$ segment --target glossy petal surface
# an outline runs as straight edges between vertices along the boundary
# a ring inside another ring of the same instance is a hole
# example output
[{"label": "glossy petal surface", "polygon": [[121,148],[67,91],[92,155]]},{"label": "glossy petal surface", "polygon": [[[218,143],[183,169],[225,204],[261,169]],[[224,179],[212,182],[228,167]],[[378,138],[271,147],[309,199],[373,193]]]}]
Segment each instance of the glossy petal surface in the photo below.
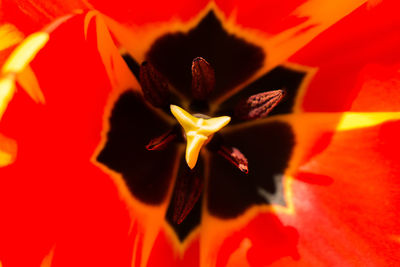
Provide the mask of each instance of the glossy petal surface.
[{"label": "glossy petal surface", "polygon": [[[38,266],[43,262],[52,262],[52,266],[262,266],[271,264],[276,266],[361,265],[388,266],[397,264],[399,257],[398,205],[399,201],[398,179],[400,172],[398,158],[399,108],[399,21],[397,17],[398,4],[394,1],[361,5],[366,1],[287,1],[284,5],[277,1],[254,1],[215,1],[214,8],[228,30],[236,37],[244,36],[266,51],[264,60],[249,74],[234,81],[223,81],[218,87],[227,89],[217,97],[211,112],[229,111],[228,96],[238,97],[280,88],[264,88],[269,82],[275,87],[287,87],[289,94],[272,116],[279,115],[263,124],[254,124],[246,134],[243,125],[235,124],[237,131],[226,132],[225,142],[241,141],[236,144],[249,159],[249,175],[236,174],[231,165],[212,155],[200,157],[206,164],[211,158],[211,169],[201,168],[193,181],[204,179],[208,189],[187,219],[194,221],[192,225],[173,230],[169,202],[177,197],[173,193],[173,180],[185,181],[194,177],[178,167],[168,176],[169,165],[184,160],[179,155],[157,164],[164,167],[153,171],[149,166],[136,165],[131,175],[137,170],[151,169],[159,179],[157,198],[149,205],[120,193],[124,187],[117,174],[98,164],[95,159],[110,129],[105,128],[111,98],[117,95],[107,77],[114,65],[104,53],[100,57],[101,43],[95,41],[94,26],[89,24],[88,41],[85,41],[83,16],[79,16],[51,34],[49,43],[37,56],[31,66],[43,91],[45,104],[35,102],[19,87],[0,123],[0,149],[13,157],[0,170],[0,202],[8,205],[1,205],[0,238],[0,261],[2,266]],[[165,42],[182,38],[181,31],[190,32],[205,14],[206,0],[190,3],[136,3],[121,0],[110,2],[91,0],[90,4],[129,29],[130,45],[125,47],[139,62],[145,58],[153,41]],[[25,34],[39,29],[46,23],[83,5],[73,1],[62,4],[51,1],[8,1],[2,2],[3,21],[13,23]],[[171,81],[181,93],[190,92],[190,61],[188,55],[187,73],[179,79],[181,71],[168,69],[169,58],[159,62],[159,68],[172,72]],[[152,123],[139,118],[139,122],[130,117],[122,123],[126,141],[131,139],[127,127],[135,134],[138,130],[135,124],[148,125]],[[139,138],[148,141],[162,133],[163,121],[147,112],[146,118],[151,117],[161,132],[145,138],[151,131],[143,130]],[[261,134],[263,143],[254,148],[249,140],[252,136]],[[138,114],[142,102],[134,101],[125,107]],[[141,201],[155,191],[135,189]],[[120,145],[129,154],[139,148],[137,144],[125,147]],[[252,176],[252,172],[259,170],[269,179]],[[118,165],[128,160],[117,153]],[[157,39],[169,29],[169,39]],[[117,30],[112,37],[124,44]],[[280,182],[274,180],[275,174],[282,174]],[[276,72],[290,75],[271,77]],[[146,178],[144,189],[152,185]],[[312,68],[297,68],[299,63]],[[122,173],[120,165],[113,168]]]}]

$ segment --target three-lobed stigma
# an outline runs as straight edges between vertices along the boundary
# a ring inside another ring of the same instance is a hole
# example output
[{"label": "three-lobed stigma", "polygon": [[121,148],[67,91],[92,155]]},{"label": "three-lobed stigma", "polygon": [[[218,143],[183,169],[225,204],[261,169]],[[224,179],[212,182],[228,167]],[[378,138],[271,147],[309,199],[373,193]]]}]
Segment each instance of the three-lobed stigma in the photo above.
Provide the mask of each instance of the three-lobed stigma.
[{"label": "three-lobed stigma", "polygon": [[229,123],[231,119],[229,116],[224,116],[207,119],[205,118],[200,118],[190,114],[183,109],[175,105],[170,105],[170,108],[173,115],[181,125],[185,133],[187,145],[186,146],[186,153],[185,158],[188,165],[192,170],[195,167],[201,148],[207,143],[214,133],[215,133],[221,129]]}]

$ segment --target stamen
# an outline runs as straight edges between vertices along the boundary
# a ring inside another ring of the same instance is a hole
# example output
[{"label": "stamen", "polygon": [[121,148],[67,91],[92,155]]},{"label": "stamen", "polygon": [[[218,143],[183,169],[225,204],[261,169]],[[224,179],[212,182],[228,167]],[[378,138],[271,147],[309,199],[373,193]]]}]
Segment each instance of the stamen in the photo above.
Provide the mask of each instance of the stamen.
[{"label": "stamen", "polygon": [[219,151],[218,149],[218,154],[222,155],[222,156],[234,165],[241,171],[244,173],[248,174],[248,161],[246,157],[236,148],[228,148],[224,146],[220,146]]},{"label": "stamen", "polygon": [[197,100],[205,100],[210,94],[213,90],[215,85],[215,75],[214,70],[208,62],[200,57],[198,57],[193,60],[192,65],[192,86],[191,88],[193,97]]},{"label": "stamen", "polygon": [[170,94],[169,95],[168,83],[166,79],[148,62],[144,62],[140,68],[140,82],[145,99],[153,105],[153,106],[162,108],[168,106]]},{"label": "stamen", "polygon": [[238,103],[235,109],[235,116],[243,120],[250,120],[263,118],[267,116],[270,111],[281,101],[284,95],[284,90],[274,90],[253,95],[246,99]]},{"label": "stamen", "polygon": [[203,188],[203,179],[198,173],[194,172],[190,172],[178,177],[176,183],[175,188],[173,216],[173,221],[177,224],[181,224],[193,208],[200,196]]},{"label": "stamen", "polygon": [[188,165],[192,170],[196,164],[200,150],[206,142],[208,138],[225,126],[230,122],[230,117],[226,116],[219,117],[207,119],[193,116],[181,108],[172,104],[170,107],[171,111],[174,116],[182,126],[185,132],[187,142],[186,151],[186,156],[185,158]]},{"label": "stamen", "polygon": [[162,135],[152,139],[146,146],[146,149],[151,151],[154,150],[160,150],[164,148],[178,137],[178,133],[176,127],[174,127],[174,128],[163,134]]}]

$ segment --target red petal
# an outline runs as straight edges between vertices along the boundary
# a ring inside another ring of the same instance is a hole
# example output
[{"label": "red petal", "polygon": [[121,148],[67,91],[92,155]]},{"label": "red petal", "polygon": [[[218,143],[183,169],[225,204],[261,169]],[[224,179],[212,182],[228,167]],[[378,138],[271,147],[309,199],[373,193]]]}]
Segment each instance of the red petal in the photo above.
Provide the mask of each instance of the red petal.
[{"label": "red petal", "polygon": [[400,233],[397,219],[400,214],[399,208],[400,203],[398,181],[400,174],[400,166],[398,162],[398,152],[400,148],[400,143],[398,137],[400,126],[400,120],[373,127],[336,133],[327,149],[308,164],[303,167],[316,174],[331,177],[334,181],[329,185],[311,185],[297,181],[293,183],[293,196],[295,213],[293,218],[282,216],[284,222],[290,222],[299,232],[299,251],[302,261],[312,265],[325,264],[363,265],[370,264],[377,266],[394,265],[398,264],[400,244],[399,239]]},{"label": "red petal", "polygon": [[183,0],[165,1],[141,1],[119,0],[113,1],[93,0],[89,0],[89,3],[93,5],[96,9],[109,16],[121,22],[139,25],[156,22],[161,22],[168,21],[173,18],[179,17],[185,21],[193,17],[198,14],[200,10],[206,6],[208,0],[204,0],[188,2]]},{"label": "red petal", "polygon": [[0,43],[1,41],[0,50],[0,65],[3,65],[12,51],[13,51],[17,44],[21,42],[22,41],[24,37],[23,33],[18,30],[14,25],[7,23],[6,23],[0,26]]},{"label": "red petal", "polygon": [[[109,265],[128,266],[130,242],[126,236],[130,220],[108,177],[91,166],[89,160],[100,139],[103,111],[110,87],[94,44],[84,43],[80,23],[75,21],[54,33],[53,38],[32,65],[37,72],[46,100],[46,105],[35,104],[21,92],[17,94],[1,123],[7,136],[17,139],[19,150],[16,164],[0,170],[1,203],[15,203],[4,207],[0,211],[7,219],[0,226],[1,242],[0,257],[4,262],[21,266],[37,265],[41,259],[54,245],[54,241],[58,240],[54,260],[55,264],[69,266]],[[266,215],[268,223],[279,229],[280,238],[273,244],[265,241],[276,233],[267,229],[258,236],[264,224],[256,219],[239,236],[250,236],[251,244],[246,253],[247,259],[255,265],[269,263],[279,256],[298,255],[279,242],[289,240],[290,247],[296,246],[297,238],[292,226],[299,231],[299,243],[296,250],[300,255],[300,264],[328,264],[347,263],[353,265],[363,263],[387,266],[391,259],[397,259],[399,233],[396,223],[399,213],[396,209],[399,203],[397,181],[400,174],[397,157],[400,146],[397,140],[399,122],[394,122],[364,130],[336,133],[330,146],[319,156],[314,159],[320,169],[312,169],[315,174],[333,178],[333,183],[311,185],[295,180],[294,198],[296,215],[280,215],[283,225],[272,216]],[[310,106],[305,104],[306,109],[325,107],[341,110],[350,106],[351,101],[343,102],[343,96],[347,97],[344,89],[341,93],[324,96],[327,91],[319,95],[325,102],[314,96],[306,95],[312,100]],[[384,63],[387,55],[380,53],[388,45],[398,44],[397,38],[388,33],[388,40],[371,47],[372,55]],[[332,65],[324,65],[316,59],[324,72],[319,79],[320,84],[328,84],[343,59]],[[365,90],[353,105],[354,111],[372,106],[369,101],[375,93],[374,85],[372,91]],[[385,71],[394,69],[383,67],[384,71],[375,72],[382,67],[367,67],[364,74],[386,82]],[[141,24],[153,19],[171,18],[171,13],[149,12],[143,15]],[[198,259],[198,244],[196,240],[190,247],[194,260]],[[343,78],[352,81],[359,68],[355,66],[356,71]],[[222,258],[222,264],[232,262],[231,258]],[[355,60],[360,60],[365,54],[359,53]],[[273,252],[262,257],[266,249]],[[232,253],[228,243],[225,252]],[[171,257],[172,251],[166,250],[165,254]],[[335,88],[340,88],[341,83],[335,83]],[[372,110],[381,108],[378,104]],[[313,83],[313,88],[320,88]]]},{"label": "red petal", "polygon": [[[314,66],[318,68],[316,75],[311,81],[303,101],[303,110],[308,111],[344,111],[350,109],[353,101],[361,89],[365,89],[370,86],[371,80],[378,76],[364,73],[370,70],[369,64],[378,65],[381,73],[378,79],[382,80],[383,69],[387,69],[390,74],[400,61],[398,50],[400,43],[400,23],[396,11],[399,7],[399,2],[384,1],[374,8],[362,7],[333,26],[310,43],[302,50],[289,60],[310,66]],[[384,89],[379,92],[375,89],[374,93],[370,92],[370,97],[376,92],[376,103],[388,101],[393,104],[393,99],[397,98],[395,90],[388,90]],[[398,111],[398,105],[389,104],[384,110]],[[379,105],[373,105],[375,108],[362,107],[368,110],[379,110]],[[388,87],[387,83],[384,87]],[[358,109],[362,106],[358,105]]]},{"label": "red petal", "polygon": [[394,65],[373,65],[371,64],[364,67],[360,73],[355,87],[358,92],[358,94],[351,106],[351,111],[362,112],[375,112],[396,111],[400,111],[400,64]]},{"label": "red petal", "polygon": [[[299,258],[296,246],[298,242],[299,237],[296,230],[292,227],[283,225],[278,218],[271,213],[266,213],[258,216],[254,219],[246,226],[241,230],[233,234],[224,241],[217,260],[217,266],[223,267],[228,266],[241,266],[248,266],[257,267],[266,266],[284,257],[291,257],[296,260]],[[243,249],[241,257],[234,255]]]},{"label": "red petal", "polygon": [[[108,95],[111,90],[109,81],[97,53],[95,44],[85,42],[82,29],[82,17],[72,20],[52,34],[49,42],[32,63],[32,67],[36,73],[45,98],[45,105],[37,105],[26,99],[23,103],[12,101],[10,109],[6,113],[2,123],[8,136],[17,139],[17,142],[26,142],[28,146],[45,144],[54,151],[66,151],[75,157],[81,157],[90,158],[100,140],[100,134],[102,126],[102,116]],[[51,146],[52,141],[56,146]],[[26,149],[21,145],[22,150]]]},{"label": "red petal", "polygon": [[32,63],[45,97],[45,104],[37,104],[21,90],[16,93],[0,124],[2,133],[16,140],[18,147],[16,162],[10,166],[0,169],[0,203],[8,203],[0,207],[1,220],[0,224],[0,258],[5,266],[38,266],[50,249],[55,246],[53,261],[55,265],[70,266],[111,265],[124,266],[129,265],[131,254],[129,250],[130,241],[128,235],[130,221],[125,205],[121,202],[114,184],[109,177],[92,164],[90,160],[99,144],[103,121],[103,113],[111,87],[103,65],[97,52],[95,43],[85,41],[83,30],[83,16],[72,19],[52,33],[49,42]]},{"label": "red petal", "polygon": [[226,16],[229,16],[235,13],[236,22],[241,25],[251,28],[260,29],[271,34],[276,34],[299,24],[307,20],[307,18],[297,16],[293,13],[298,7],[307,2],[307,0],[290,0],[283,3],[278,0],[266,1],[262,0],[252,1],[250,5],[248,1],[238,0],[234,1],[218,0],[215,2],[223,11]]},{"label": "red petal", "polygon": [[329,183],[310,183],[302,181],[292,181],[294,214],[277,213],[279,220],[269,213],[259,214],[249,224],[226,240],[220,252],[219,263],[223,266],[264,266],[273,262],[272,266],[331,266],[335,265],[358,266],[372,265],[377,266],[392,266],[399,264],[400,232],[397,219],[400,214],[398,208],[400,203],[398,181],[400,166],[398,162],[398,152],[400,148],[399,136],[400,120],[369,128],[336,133],[327,149],[308,164],[302,167],[312,172],[314,176],[332,177]]},{"label": "red petal", "polygon": [[51,22],[56,18],[73,12],[79,9],[85,8],[85,4],[80,0],[57,1],[53,0],[6,0],[2,2],[0,17],[0,22],[9,22],[15,25],[18,29],[27,34],[40,30],[45,25]]}]

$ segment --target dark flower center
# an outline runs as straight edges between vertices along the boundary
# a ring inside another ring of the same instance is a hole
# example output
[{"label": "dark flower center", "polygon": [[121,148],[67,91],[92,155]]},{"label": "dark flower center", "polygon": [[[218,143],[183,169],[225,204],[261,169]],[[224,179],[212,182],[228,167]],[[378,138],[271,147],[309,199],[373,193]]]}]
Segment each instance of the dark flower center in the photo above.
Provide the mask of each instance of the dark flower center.
[{"label": "dark flower center", "polygon": [[[192,170],[197,160],[198,152],[202,146],[210,143],[214,134],[205,136],[197,133],[192,138],[187,135],[194,131],[193,129],[199,127],[197,123],[204,120],[212,122],[218,119],[214,118],[212,119],[207,115],[198,113],[193,116],[188,114],[180,118],[186,123],[192,119],[199,121],[194,121],[190,131],[185,129],[186,132],[178,131],[176,125],[161,135],[152,139],[146,147],[149,150],[156,150],[163,149],[170,143],[179,140],[186,140],[187,144],[186,151],[186,162]],[[144,62],[140,68],[140,82],[144,97],[148,102],[156,108],[166,109],[170,104],[170,92],[168,82],[150,63]],[[234,113],[236,120],[253,120],[263,118],[282,100],[283,94],[283,90],[277,90],[259,93],[242,100],[236,105]],[[195,179],[190,183],[179,178],[176,183],[172,209],[174,223],[181,224],[197,202],[203,189],[204,182],[200,179]],[[214,70],[207,61],[202,58],[195,58],[192,63],[192,85],[191,90],[194,100],[191,105],[196,102],[203,102],[203,106],[208,106],[207,100],[215,86],[215,81]],[[220,135],[218,140],[210,145],[210,151],[220,155],[231,163],[244,173],[248,174],[248,161],[245,155],[237,148],[224,144]],[[209,128],[215,125],[215,124],[206,126]],[[190,152],[196,150],[195,154]]]},{"label": "dark flower center", "polygon": [[[265,119],[266,115],[284,114],[292,111],[297,94],[305,73],[282,66],[277,67],[246,87],[232,94],[230,90],[252,76],[261,66],[266,53],[259,47],[238,36],[227,33],[218,17],[211,10],[196,27],[187,32],[169,33],[157,39],[147,54],[147,63],[140,65],[126,54],[124,58],[140,82],[143,90],[142,94],[129,90],[122,94],[116,102],[110,116],[110,124],[107,140],[96,160],[122,175],[127,188],[134,198],[149,205],[159,205],[169,201],[166,219],[175,230],[181,241],[201,222],[202,203],[207,203],[206,209],[211,215],[224,219],[236,218],[253,205],[285,204],[282,179],[295,143],[295,138],[290,125],[284,122]],[[169,104],[181,106],[190,113],[207,117],[228,116],[232,118],[228,126],[217,132],[203,149],[194,168],[189,169],[184,156],[185,138],[180,127],[170,113]],[[223,99],[228,92],[231,96],[220,103],[216,109],[211,107],[217,99]],[[174,188],[171,199],[166,198],[172,181]]]}]

